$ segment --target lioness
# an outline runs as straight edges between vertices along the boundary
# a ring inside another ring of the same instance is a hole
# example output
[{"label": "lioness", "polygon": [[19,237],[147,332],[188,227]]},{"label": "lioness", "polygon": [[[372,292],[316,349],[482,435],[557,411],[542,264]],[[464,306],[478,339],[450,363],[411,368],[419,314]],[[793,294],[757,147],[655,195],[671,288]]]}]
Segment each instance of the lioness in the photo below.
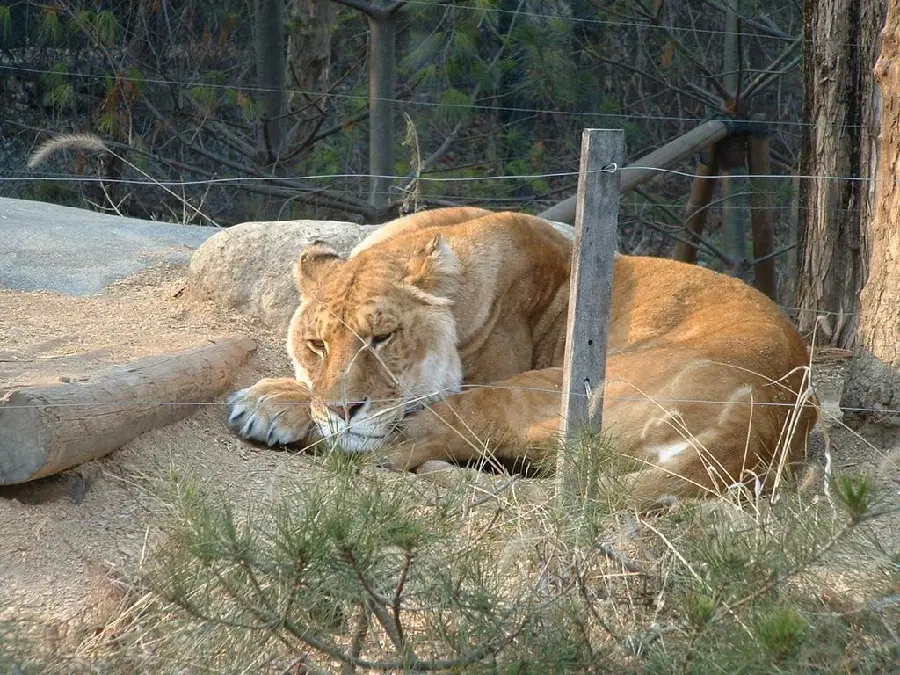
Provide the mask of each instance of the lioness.
[{"label": "lioness", "polygon": [[[538,217],[472,208],[451,208],[423,212],[388,223],[358,245],[346,259],[318,244],[304,250],[296,267],[301,300],[289,326],[287,344],[296,377],[263,380],[232,395],[230,423],[240,436],[273,445],[333,438],[347,452],[382,452],[392,465],[413,470],[431,460],[472,461],[487,449],[501,460],[541,460],[551,451],[558,436],[572,241]],[[816,418],[815,408],[802,398],[808,354],[804,341],[774,303],[739,280],[696,266],[658,258],[618,256],[615,267],[603,419],[617,450],[637,463],[639,469],[628,477],[635,500],[648,503],[666,496],[694,496],[757,480],[765,482],[775,471],[799,459]]]}]

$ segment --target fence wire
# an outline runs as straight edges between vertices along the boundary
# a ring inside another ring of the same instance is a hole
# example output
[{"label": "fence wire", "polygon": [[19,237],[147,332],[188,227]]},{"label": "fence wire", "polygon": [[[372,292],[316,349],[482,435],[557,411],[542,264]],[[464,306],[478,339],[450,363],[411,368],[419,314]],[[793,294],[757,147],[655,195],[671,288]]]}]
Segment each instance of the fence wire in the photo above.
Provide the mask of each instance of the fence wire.
[{"label": "fence wire", "polygon": [[[3,403],[0,397],[0,410],[104,407],[185,406],[210,407],[231,407],[231,403],[227,401],[175,401],[152,399],[96,402],[42,403],[25,403],[19,404]],[[796,403],[767,402],[686,398],[657,397],[648,395],[636,396],[628,396],[604,394],[602,398],[606,401],[627,402],[641,402],[652,401],[663,405],[686,404],[725,406],[742,405],[752,407],[785,408],[796,408]],[[443,392],[439,390],[416,398],[423,400],[439,397],[444,401],[452,401],[453,395],[475,390],[515,391],[558,395],[562,397],[562,390],[553,388],[484,384],[464,384],[460,388]],[[840,407],[843,412],[864,413],[877,413],[887,415],[900,415],[900,409],[877,407]],[[410,402],[400,398],[372,398],[361,401],[352,401],[348,403],[365,403],[405,405]],[[309,402],[285,402],[278,405],[287,406],[308,407],[313,405]],[[570,396],[587,400],[598,393],[589,394],[573,391]],[[25,386],[11,386],[7,391],[8,395]],[[79,381],[67,383],[77,386]],[[90,377],[83,381],[90,382]]]},{"label": "fence wire", "polygon": [[[282,187],[304,191],[303,186],[285,186],[285,181],[295,180],[304,182],[385,179],[416,183],[464,183],[494,181],[527,181],[574,178],[579,175],[578,170],[520,175],[446,176],[409,176],[350,173],[269,177],[257,176],[212,178],[191,180],[108,178],[72,175],[46,175],[0,176],[0,182],[10,183],[31,182],[72,182],[179,188],[223,185],[241,186],[278,181]],[[397,98],[381,98],[328,91],[282,89],[285,93],[325,99],[329,98],[368,102],[376,100],[414,107],[463,109],[589,119],[619,119],[699,123],[704,120],[694,117],[567,111],[486,104],[477,102],[456,104]],[[447,8],[493,14],[516,14],[536,19],[621,28],[632,28],[696,34],[726,35],[729,31],[654,24],[643,22],[583,18],[538,12],[497,8],[484,8],[454,4]],[[717,180],[726,179],[779,180],[792,179],[861,182],[870,182],[875,179],[857,176],[783,174],[735,174],[708,176],[680,170],[640,166],[626,166],[613,169],[620,172],[647,171],[693,179]],[[146,77],[132,77],[116,73],[119,80],[179,87],[197,87],[267,94],[275,88]],[[134,407],[139,406],[229,406],[228,401],[193,401],[132,400],[125,401],[90,403],[90,406]],[[740,405],[794,407],[794,403],[726,401],[703,399],[652,399],[662,404]],[[60,73],[54,70],[3,65],[1,71],[89,79],[106,77],[96,73]],[[463,391],[481,389],[528,391],[561,395],[562,391],[555,389],[485,385],[463,385]],[[475,203],[500,203],[505,201],[521,203],[524,199],[484,198],[425,195],[422,200],[446,199]],[[84,407],[84,403],[0,404],[0,409]],[[805,42],[802,38],[768,33],[741,31],[742,37],[789,42]],[[784,311],[813,313],[823,316],[854,316],[858,314],[782,306]],[[785,120],[767,120],[766,125],[788,127],[814,127],[814,123]],[[841,408],[847,412],[876,412],[882,414],[900,415],[900,409],[870,408]],[[604,395],[607,401],[646,401],[649,397]],[[742,210],[803,209],[807,207],[766,207],[740,206]],[[433,3],[422,0],[408,0],[408,4],[433,7]],[[839,129],[866,128],[865,124],[851,125],[835,124]],[[370,402],[402,404],[400,399],[377,399]],[[834,40],[833,43],[860,48],[860,43]],[[322,188],[322,192],[349,193],[353,191]],[[395,185],[389,195],[404,191]],[[573,392],[574,397],[588,398],[587,394]],[[543,200],[538,194],[529,200]],[[856,211],[860,209],[845,208],[841,211]]]},{"label": "fence wire", "polygon": [[[209,83],[201,81],[183,81],[161,78],[130,76],[120,73],[113,74],[93,73],[61,73],[48,69],[2,65],[0,72],[16,72],[86,79],[99,79],[110,77],[126,82],[143,83],[185,88],[201,88],[262,94],[275,91],[322,100],[336,99],[365,102],[378,101],[412,107],[477,110],[492,112],[502,112],[600,120],[611,119],[638,120],[701,123],[710,118],[667,115],[642,115],[625,113],[578,111],[510,106],[474,102],[466,103],[451,103],[389,97],[373,97],[366,94],[352,94],[329,91],[319,91],[289,88],[275,88],[250,85],[238,85]],[[846,124],[840,123],[824,124],[787,120],[767,120],[766,125],[782,127],[816,127],[833,128],[837,130],[867,128],[867,124]]]},{"label": "fence wire", "polygon": [[[69,174],[47,175],[37,174],[22,176],[0,176],[0,182],[74,182],[176,187],[205,186],[223,184],[247,184],[275,182],[281,187],[303,187],[285,185],[285,181],[302,181],[359,180],[382,179],[412,182],[449,183],[463,183],[493,181],[528,181],[578,177],[578,170],[531,174],[467,176],[452,177],[424,175],[420,176],[355,173],[323,174],[299,176],[264,176],[226,177],[181,181],[165,179],[159,180],[147,179],[110,178]],[[693,179],[716,180],[732,179],[777,180],[797,179],[860,182],[874,182],[875,178],[818,174],[727,174],[703,175],[685,171],[649,166],[634,165],[610,169],[589,170],[589,174],[617,172],[648,171]],[[16,169],[15,173],[27,173]]]}]

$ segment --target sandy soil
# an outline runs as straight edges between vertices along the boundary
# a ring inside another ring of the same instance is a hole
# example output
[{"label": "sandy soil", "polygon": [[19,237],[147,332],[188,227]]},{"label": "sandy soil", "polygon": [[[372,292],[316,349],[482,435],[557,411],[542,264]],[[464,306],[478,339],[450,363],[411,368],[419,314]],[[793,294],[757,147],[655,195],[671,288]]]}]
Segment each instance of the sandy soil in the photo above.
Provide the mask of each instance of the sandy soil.
[{"label": "sandy soil", "polygon": [[[146,489],[147,479],[175,469],[195,473],[252,501],[263,500],[297,472],[313,472],[315,461],[307,456],[254,448],[237,440],[226,430],[226,407],[221,399],[219,404],[198,406],[197,414],[177,424],[145,434],[113,454],[57,476],[21,486],[0,487],[0,618],[37,617],[57,638],[114,610],[117,599],[113,577],[133,577],[158,534],[154,509]],[[162,351],[186,348],[214,336],[235,332],[251,335],[258,341],[258,352],[235,377],[235,389],[263,376],[289,373],[281,337],[210,305],[194,304],[180,297],[184,268],[161,267],[114,285],[98,296],[76,298],[48,293],[0,292],[0,392],[15,385],[53,382]],[[883,465],[885,454],[839,426],[832,426],[832,446],[837,468],[878,469],[889,493],[900,503],[900,467]],[[843,363],[831,357],[816,365],[816,377],[827,413],[835,414]],[[897,542],[900,526],[896,517],[884,523],[888,539]]]},{"label": "sandy soil", "polygon": [[[200,405],[195,415],[181,422],[143,435],[113,454],[50,478],[23,485],[0,487],[0,618],[35,617],[58,632],[68,632],[115,600],[110,578],[120,575],[134,575],[147,548],[154,540],[154,511],[146,493],[147,480],[173,469],[196,473],[222,487],[244,495],[263,497],[282,478],[311,467],[309,457],[258,449],[241,442],[226,429],[227,409],[222,399],[215,405]],[[260,376],[290,373],[281,338],[213,306],[191,303],[178,297],[185,269],[171,266],[151,270],[114,285],[98,296],[73,297],[54,294],[0,291],[0,391],[23,384],[47,384],[153,354],[187,348],[215,336],[237,332],[253,336],[259,345],[255,357],[235,375],[234,388],[256,381]]]}]

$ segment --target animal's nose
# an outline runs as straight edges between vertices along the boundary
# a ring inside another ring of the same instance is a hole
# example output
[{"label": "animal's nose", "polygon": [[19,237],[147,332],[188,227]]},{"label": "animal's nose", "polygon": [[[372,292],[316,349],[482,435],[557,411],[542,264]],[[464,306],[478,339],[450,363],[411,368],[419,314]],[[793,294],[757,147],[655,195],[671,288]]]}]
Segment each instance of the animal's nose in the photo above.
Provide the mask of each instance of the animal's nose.
[{"label": "animal's nose", "polygon": [[361,401],[355,401],[346,403],[338,402],[327,402],[324,404],[327,409],[346,421],[348,421],[354,417],[364,406],[366,402],[365,400]]}]

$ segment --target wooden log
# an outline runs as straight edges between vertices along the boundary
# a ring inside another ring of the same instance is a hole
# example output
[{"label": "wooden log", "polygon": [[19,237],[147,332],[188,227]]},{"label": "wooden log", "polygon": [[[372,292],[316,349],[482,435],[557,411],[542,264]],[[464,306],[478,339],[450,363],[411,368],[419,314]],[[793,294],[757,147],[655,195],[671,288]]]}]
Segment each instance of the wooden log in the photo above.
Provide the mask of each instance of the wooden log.
[{"label": "wooden log", "polygon": [[[711,120],[697,127],[636,161],[625,168],[621,177],[620,192],[624,194],[655,176],[660,174],[652,168],[666,168],[706,146],[725,138],[729,133],[729,125],[720,120]],[[540,217],[548,220],[573,224],[575,219],[577,195],[569,198],[540,213]]]},{"label": "wooden log", "polygon": [[197,410],[195,403],[210,401],[229,385],[238,368],[256,347],[253,341],[244,336],[220,338],[206,344],[179,352],[149,357],[124,366],[118,366],[96,373],[87,380],[46,386],[29,386],[8,392],[0,398],[0,485],[24,482],[47,476],[109,453],[144,432],[183,419]]},{"label": "wooden log", "polygon": [[698,163],[696,171],[697,177],[693,179],[688,203],[686,207],[686,241],[677,243],[674,254],[673,259],[696,264],[698,251],[696,246],[687,242],[696,242],[703,233],[708,220],[710,202],[715,189],[716,183],[715,177],[718,173],[718,160],[716,156],[716,145],[712,144],[707,149],[707,155],[705,163]]}]

